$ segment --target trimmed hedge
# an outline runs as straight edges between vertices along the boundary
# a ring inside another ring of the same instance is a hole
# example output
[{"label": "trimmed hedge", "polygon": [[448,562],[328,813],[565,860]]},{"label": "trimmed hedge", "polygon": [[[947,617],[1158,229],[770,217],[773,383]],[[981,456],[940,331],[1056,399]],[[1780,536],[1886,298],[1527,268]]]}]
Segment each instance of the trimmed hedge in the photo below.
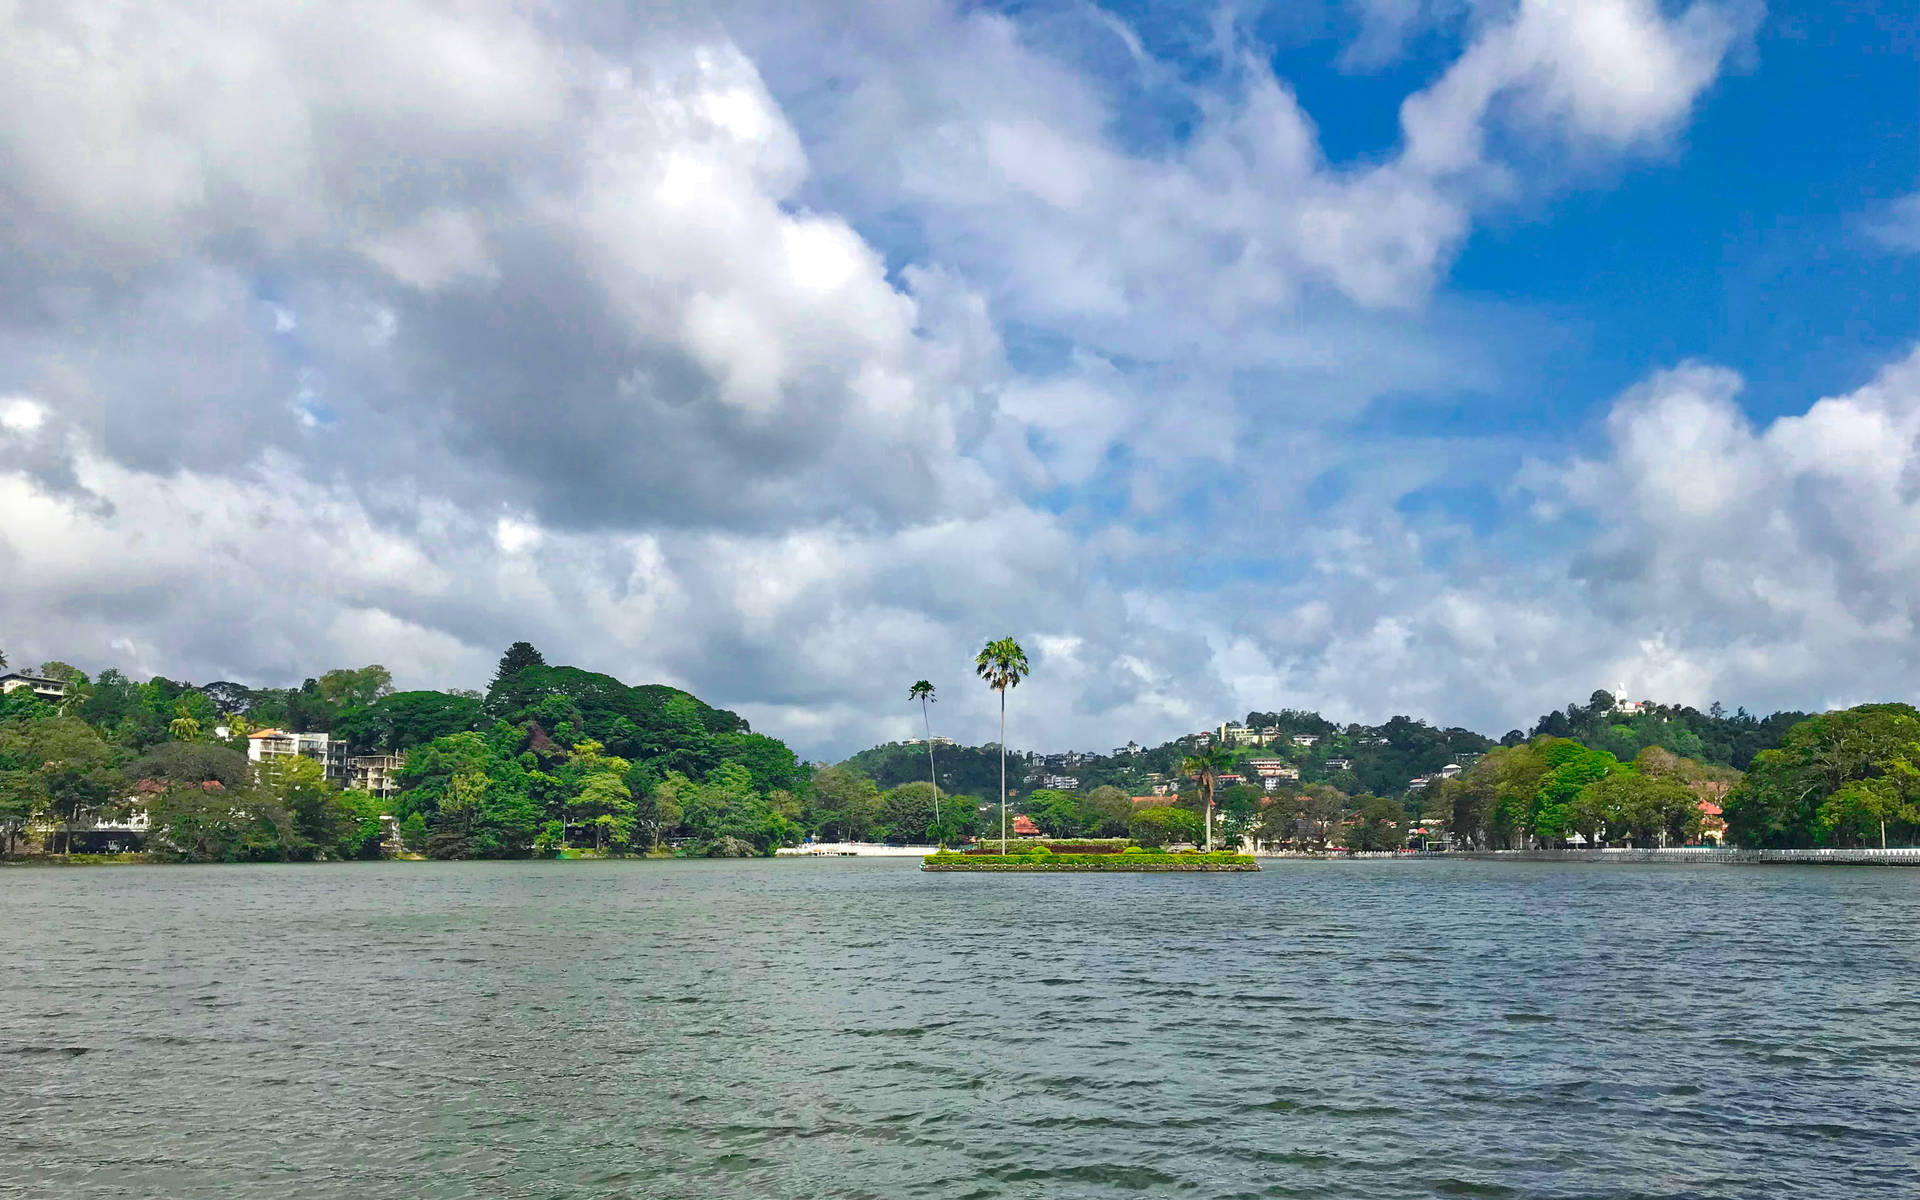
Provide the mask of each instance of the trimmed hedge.
[{"label": "trimmed hedge", "polygon": [[924,856],[923,871],[1082,871],[1174,872],[1255,871],[1260,868],[1252,857],[1228,852],[1202,853],[1169,853],[988,855],[943,852]]},{"label": "trimmed hedge", "polygon": [[[1008,839],[1008,856],[1031,853],[1035,848],[1043,848],[1054,855],[1098,855],[1123,853],[1131,844],[1128,838],[1108,839],[1028,840]],[[987,837],[973,847],[960,852],[969,856],[1000,856],[1000,839]]]}]

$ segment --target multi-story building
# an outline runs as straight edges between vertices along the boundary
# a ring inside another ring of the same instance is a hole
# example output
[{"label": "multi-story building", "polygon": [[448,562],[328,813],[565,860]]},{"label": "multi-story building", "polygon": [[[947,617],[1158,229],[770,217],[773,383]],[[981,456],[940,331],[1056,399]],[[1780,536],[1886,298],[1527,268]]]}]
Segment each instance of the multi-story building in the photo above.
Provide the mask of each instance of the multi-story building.
[{"label": "multi-story building", "polygon": [[1218,736],[1221,744],[1231,747],[1254,746],[1258,747],[1268,745],[1278,730],[1271,728],[1257,729],[1234,722],[1227,722],[1218,727]]},{"label": "multi-story building", "polygon": [[348,787],[384,798],[392,796],[401,790],[397,775],[403,763],[403,756],[386,754],[352,756],[347,759]]},{"label": "multi-story building", "polygon": [[50,703],[57,703],[66,697],[69,685],[65,682],[17,673],[0,674],[0,694],[9,693],[22,689],[30,689],[36,697]]},{"label": "multi-story building", "polygon": [[295,756],[310,758],[321,764],[325,778],[343,788],[349,784],[346,743],[323,733],[290,733],[272,728],[250,733],[248,740],[248,759],[262,770],[271,770],[276,762]]},{"label": "multi-story building", "polygon": [[1343,771],[1352,769],[1352,760],[1343,757],[1327,758],[1325,765],[1329,771]]},{"label": "multi-story building", "polygon": [[1070,791],[1077,790],[1079,786],[1079,780],[1075,777],[1057,774],[1045,774],[1042,780],[1040,786],[1045,789],[1060,791]]},{"label": "multi-story building", "polygon": [[1319,741],[1319,735],[1308,733],[1295,733],[1290,739],[1293,745],[1300,747],[1311,747]]},{"label": "multi-story building", "polygon": [[930,743],[935,747],[952,746],[956,744],[953,738],[942,735],[936,735],[930,738],[915,737],[907,739],[904,744],[911,746],[924,746]]}]

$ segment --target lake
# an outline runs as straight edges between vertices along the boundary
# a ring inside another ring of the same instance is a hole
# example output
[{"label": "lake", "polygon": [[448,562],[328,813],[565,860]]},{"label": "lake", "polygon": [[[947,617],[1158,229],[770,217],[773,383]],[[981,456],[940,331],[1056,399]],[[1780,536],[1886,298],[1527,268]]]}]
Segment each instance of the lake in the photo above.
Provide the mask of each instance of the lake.
[{"label": "lake", "polygon": [[1883,868],[1748,868],[1416,861],[1278,862],[1257,875],[925,875],[910,859],[723,862],[365,864],[187,868],[0,869],[0,1195],[41,1197],[939,1197],[1847,1197],[1920,1194],[1920,871]]}]

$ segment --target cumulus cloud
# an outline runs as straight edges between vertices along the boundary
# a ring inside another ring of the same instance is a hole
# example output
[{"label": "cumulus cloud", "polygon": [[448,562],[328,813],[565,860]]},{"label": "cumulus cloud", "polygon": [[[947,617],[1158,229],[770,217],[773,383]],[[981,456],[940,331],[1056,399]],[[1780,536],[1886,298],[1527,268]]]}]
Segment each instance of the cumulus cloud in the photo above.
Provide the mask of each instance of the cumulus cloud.
[{"label": "cumulus cloud", "polygon": [[[1609,535],[1576,538],[1577,557],[1481,549],[1459,524],[1401,518],[1395,500],[1466,465],[1497,472],[1509,444],[1345,435],[1372,400],[1400,389],[1480,387],[1498,370],[1433,292],[1476,220],[1519,197],[1579,183],[1578,164],[1659,151],[1682,127],[1751,22],[1738,6],[1622,0],[1380,10],[1384,43],[1443,21],[1461,24],[1459,57],[1401,109],[1401,144],[1367,163],[1329,163],[1311,115],[1259,46],[1223,26],[1206,73],[1174,70],[1122,21],[1068,5],[1044,20],[927,0],[879,4],[662,6],[640,15],[502,2],[126,7],[87,1],[0,7],[0,593],[10,654],[269,683],[377,657],[406,685],[478,685],[504,642],[526,636],[560,659],[691,687],[818,754],[911,732],[895,679],[950,674],[948,717],[984,738],[991,699],[959,678],[982,637],[1028,636],[1040,670],[1020,694],[1016,742],[1095,744],[1161,737],[1244,709],[1296,702],[1374,718],[1396,709],[1489,722],[1591,687],[1593,673],[1669,661],[1673,686],[1810,684],[1777,649],[1863,578],[1890,595],[1905,558],[1854,554],[1825,600],[1783,569],[1751,596],[1772,672],[1733,670],[1733,624],[1636,618],[1627,579],[1672,598],[1689,587]],[[1740,425],[1729,376],[1689,367],[1622,402],[1612,456],[1523,479],[1541,509],[1598,522],[1608,488],[1684,481],[1702,535],[1756,479],[1819,492]],[[1129,137],[1122,86],[1190,116],[1176,137]],[[1066,39],[1118,45],[1126,82],[1084,71]],[[1605,620],[1604,646],[1580,657],[1563,651],[1587,614]],[[1644,438],[1694,446],[1699,470],[1666,462]],[[1858,622],[1900,618],[1856,591],[1844,598]],[[1845,436],[1810,413],[1796,445]]]}]

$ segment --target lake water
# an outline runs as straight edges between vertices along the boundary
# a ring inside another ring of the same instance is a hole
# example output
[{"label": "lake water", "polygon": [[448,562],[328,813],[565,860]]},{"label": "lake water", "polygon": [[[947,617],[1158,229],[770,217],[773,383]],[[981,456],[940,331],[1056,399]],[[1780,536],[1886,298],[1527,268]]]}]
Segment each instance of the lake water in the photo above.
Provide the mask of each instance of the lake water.
[{"label": "lake water", "polygon": [[42,1197],[876,1197],[1707,1197],[1920,1195],[1920,871],[1426,862],[1277,863],[1256,875],[923,875],[911,860],[690,863],[371,864],[304,867],[0,869],[0,1195]]}]

